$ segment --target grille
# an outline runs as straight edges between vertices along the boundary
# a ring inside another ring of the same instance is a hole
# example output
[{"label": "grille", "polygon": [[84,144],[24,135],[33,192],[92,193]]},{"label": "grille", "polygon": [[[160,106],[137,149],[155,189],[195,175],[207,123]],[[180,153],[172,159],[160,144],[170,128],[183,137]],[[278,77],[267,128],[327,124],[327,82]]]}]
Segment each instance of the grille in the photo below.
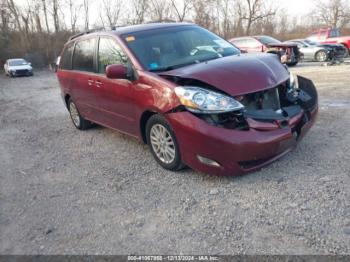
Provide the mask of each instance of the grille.
[{"label": "grille", "polygon": [[29,71],[25,69],[23,70],[16,70],[16,74],[27,74],[28,72]]}]

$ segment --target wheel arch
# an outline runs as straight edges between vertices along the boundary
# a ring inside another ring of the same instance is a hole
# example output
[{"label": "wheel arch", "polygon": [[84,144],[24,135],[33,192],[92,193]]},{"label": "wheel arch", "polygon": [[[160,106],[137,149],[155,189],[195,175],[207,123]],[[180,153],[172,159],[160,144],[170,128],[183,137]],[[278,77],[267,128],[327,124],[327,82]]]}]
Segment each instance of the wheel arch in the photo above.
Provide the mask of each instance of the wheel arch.
[{"label": "wheel arch", "polygon": [[147,110],[143,112],[140,118],[139,125],[141,137],[141,139],[144,144],[147,144],[146,131],[146,126],[147,122],[151,116],[152,116],[159,113],[158,112],[151,110]]},{"label": "wheel arch", "polygon": [[65,94],[64,97],[65,104],[67,109],[68,109],[68,102],[71,97],[69,94]]}]

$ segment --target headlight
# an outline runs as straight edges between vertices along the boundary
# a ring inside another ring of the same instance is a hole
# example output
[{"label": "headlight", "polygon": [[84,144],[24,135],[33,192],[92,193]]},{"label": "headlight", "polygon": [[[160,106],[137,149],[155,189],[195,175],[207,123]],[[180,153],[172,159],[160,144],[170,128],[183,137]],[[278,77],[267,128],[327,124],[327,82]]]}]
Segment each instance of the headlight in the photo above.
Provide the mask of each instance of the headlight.
[{"label": "headlight", "polygon": [[209,114],[236,111],[243,109],[244,107],[241,103],[230,97],[210,90],[198,87],[190,86],[180,86],[175,88],[175,94],[179,97],[181,104],[185,106],[189,111],[197,113],[202,113]]}]

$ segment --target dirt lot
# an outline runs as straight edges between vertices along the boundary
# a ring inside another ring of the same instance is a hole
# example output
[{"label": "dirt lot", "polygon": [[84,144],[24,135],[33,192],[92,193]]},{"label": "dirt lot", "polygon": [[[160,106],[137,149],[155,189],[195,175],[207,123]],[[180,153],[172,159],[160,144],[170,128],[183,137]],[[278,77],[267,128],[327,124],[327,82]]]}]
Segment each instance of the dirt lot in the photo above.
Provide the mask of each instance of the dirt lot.
[{"label": "dirt lot", "polygon": [[178,173],[167,172],[158,166],[145,146],[133,139],[106,128],[97,127],[84,132],[77,131],[73,126],[60,98],[58,85],[55,75],[49,72],[36,72],[35,77],[10,79],[0,76],[0,254],[7,254],[233,254],[350,254],[350,65],[323,67],[316,64],[298,66],[292,70],[314,81],[320,93],[320,112],[318,122],[297,148],[282,159],[260,171],[238,178],[225,178],[205,175],[188,169]]}]

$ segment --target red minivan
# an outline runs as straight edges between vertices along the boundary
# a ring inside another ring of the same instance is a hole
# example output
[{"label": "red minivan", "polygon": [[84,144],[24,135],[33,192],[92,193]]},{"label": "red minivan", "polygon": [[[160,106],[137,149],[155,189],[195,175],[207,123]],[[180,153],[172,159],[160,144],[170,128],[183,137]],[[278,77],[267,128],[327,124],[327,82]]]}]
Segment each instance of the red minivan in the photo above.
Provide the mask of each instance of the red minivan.
[{"label": "red minivan", "polygon": [[155,23],[142,25],[120,27],[113,31],[84,33],[73,37],[64,45],[57,74],[60,83],[62,96],[75,126],[81,130],[89,128],[92,122],[118,130],[148,144],[155,159],[163,167],[169,170],[178,170],[186,166],[209,174],[226,175],[238,175],[261,168],[289,152],[305,134],[314,123],[318,109],[317,92],[312,82],[302,77],[293,76],[274,54],[242,54],[235,46],[214,34],[194,24],[180,23]]}]

